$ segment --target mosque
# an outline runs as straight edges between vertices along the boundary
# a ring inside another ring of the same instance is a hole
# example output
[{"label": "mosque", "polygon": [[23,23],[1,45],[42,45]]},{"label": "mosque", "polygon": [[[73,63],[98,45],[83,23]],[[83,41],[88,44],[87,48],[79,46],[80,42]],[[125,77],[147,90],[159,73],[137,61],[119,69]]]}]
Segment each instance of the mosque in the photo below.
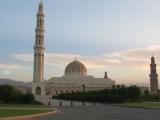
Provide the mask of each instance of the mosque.
[{"label": "mosque", "polygon": [[32,93],[36,96],[50,96],[57,95],[61,93],[81,92],[88,91],[99,90],[107,88],[112,88],[113,85],[115,85],[115,81],[108,78],[107,72],[106,71],[104,77],[100,78],[95,78],[94,76],[90,75],[87,74],[87,69],[84,64],[77,60],[72,61],[72,62],[67,65],[64,71],[64,75],[61,77],[53,77],[48,80],[44,80],[44,53],[45,49],[44,44],[44,32],[45,34],[44,25],[44,20],[45,16],[43,8],[43,2],[41,1],[39,5],[37,16],[37,26],[35,30],[36,34],[34,50],[34,60],[33,69],[34,67],[33,74]]}]

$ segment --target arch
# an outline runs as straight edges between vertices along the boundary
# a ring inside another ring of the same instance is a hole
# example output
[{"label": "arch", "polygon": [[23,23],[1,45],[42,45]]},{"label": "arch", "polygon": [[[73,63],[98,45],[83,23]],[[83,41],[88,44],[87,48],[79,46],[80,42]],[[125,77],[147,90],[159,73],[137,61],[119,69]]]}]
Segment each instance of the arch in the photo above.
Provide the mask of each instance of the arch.
[{"label": "arch", "polygon": [[39,35],[39,46],[41,43],[41,35]]},{"label": "arch", "polygon": [[38,88],[37,86],[35,92],[36,94],[37,95],[41,95],[41,89],[38,85]]}]

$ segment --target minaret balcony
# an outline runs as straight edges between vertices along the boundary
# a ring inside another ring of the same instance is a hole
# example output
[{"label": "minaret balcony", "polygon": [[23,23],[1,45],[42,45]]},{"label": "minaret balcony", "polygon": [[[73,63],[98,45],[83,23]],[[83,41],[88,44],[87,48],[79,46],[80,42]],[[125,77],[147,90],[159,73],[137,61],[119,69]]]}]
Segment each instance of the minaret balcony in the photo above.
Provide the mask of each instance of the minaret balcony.
[{"label": "minaret balcony", "polygon": [[35,31],[36,32],[45,32],[44,27],[40,28],[36,28]]}]

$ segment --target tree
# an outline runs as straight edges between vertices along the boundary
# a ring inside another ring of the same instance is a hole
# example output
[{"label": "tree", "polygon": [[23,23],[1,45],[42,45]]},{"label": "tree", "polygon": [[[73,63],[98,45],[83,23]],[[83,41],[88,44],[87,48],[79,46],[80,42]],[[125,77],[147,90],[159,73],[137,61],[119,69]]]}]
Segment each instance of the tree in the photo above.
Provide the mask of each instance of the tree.
[{"label": "tree", "polygon": [[146,90],[144,92],[145,97],[148,97],[149,96],[149,92],[150,91]]},{"label": "tree", "polygon": [[5,85],[1,85],[0,88],[0,100],[1,102],[6,104],[7,103],[14,101],[18,95],[19,96],[22,95],[21,91],[19,91],[19,90],[14,88],[13,86]]},{"label": "tree", "polygon": [[53,96],[53,98],[58,99],[70,100],[83,101],[97,102],[106,103],[120,103],[126,101],[130,99],[131,100],[135,100],[139,98],[141,93],[139,88],[135,86],[125,87],[124,85],[120,85],[116,87],[114,87],[111,89],[107,89],[95,91],[88,91],[76,93],[64,93],[57,96]]},{"label": "tree", "polygon": [[140,97],[141,93],[140,89],[136,86],[131,86],[127,88],[127,97],[132,100],[138,99]]},{"label": "tree", "polygon": [[25,94],[21,95],[19,101],[20,99],[20,103],[26,104],[30,104],[35,102],[34,95],[30,93]]}]

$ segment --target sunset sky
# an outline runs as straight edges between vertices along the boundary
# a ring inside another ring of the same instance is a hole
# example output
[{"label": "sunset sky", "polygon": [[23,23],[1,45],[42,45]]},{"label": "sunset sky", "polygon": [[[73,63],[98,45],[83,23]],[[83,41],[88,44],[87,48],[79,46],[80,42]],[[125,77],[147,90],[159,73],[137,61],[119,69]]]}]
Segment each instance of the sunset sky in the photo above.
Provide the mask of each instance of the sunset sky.
[{"label": "sunset sky", "polygon": [[[44,0],[45,12],[45,53],[45,78],[46,80],[54,76],[62,76],[66,65],[77,57],[78,60],[85,64],[88,69],[88,74],[97,77],[103,77],[106,70],[109,76],[118,83],[123,84],[130,84],[147,85],[149,82],[149,72],[150,56],[155,55],[157,66],[160,62],[160,0]],[[21,81],[32,81],[33,67],[33,47],[35,39],[36,16],[39,0],[0,0],[0,78],[9,78]],[[157,71],[160,75],[160,66],[158,66]]]}]

